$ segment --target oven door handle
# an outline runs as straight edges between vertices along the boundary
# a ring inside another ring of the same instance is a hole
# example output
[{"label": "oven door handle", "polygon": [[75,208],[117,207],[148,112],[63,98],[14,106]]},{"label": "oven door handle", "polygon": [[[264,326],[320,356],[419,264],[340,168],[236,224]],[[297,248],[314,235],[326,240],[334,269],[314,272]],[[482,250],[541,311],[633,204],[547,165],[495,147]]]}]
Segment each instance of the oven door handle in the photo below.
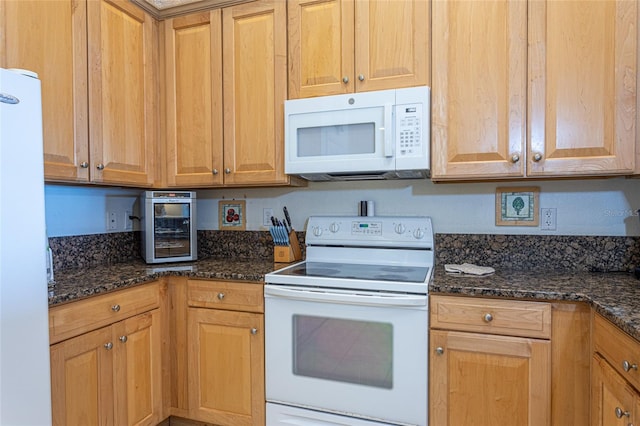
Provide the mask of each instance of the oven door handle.
[{"label": "oven door handle", "polygon": [[342,293],[338,293],[329,291],[317,290],[295,289],[288,287],[265,286],[264,293],[266,297],[280,297],[289,299],[330,303],[338,303],[356,305],[381,306],[414,307],[423,307],[427,305],[427,295],[412,295],[381,293],[382,294]]}]

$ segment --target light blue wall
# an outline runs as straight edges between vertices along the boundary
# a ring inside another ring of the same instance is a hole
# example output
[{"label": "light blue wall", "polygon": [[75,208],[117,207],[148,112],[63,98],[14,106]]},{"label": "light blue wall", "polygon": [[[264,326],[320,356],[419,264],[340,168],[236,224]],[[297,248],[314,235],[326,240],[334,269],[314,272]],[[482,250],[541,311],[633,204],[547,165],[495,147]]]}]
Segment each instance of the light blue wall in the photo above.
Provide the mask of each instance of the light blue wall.
[{"label": "light blue wall", "polygon": [[[267,229],[262,225],[263,208],[273,208],[277,216],[282,217],[282,207],[287,206],[292,216],[294,229],[303,230],[308,217],[313,214],[330,215],[357,215],[357,203],[361,200],[374,200],[376,215],[427,215],[433,218],[434,228],[437,233],[449,233],[571,235],[640,236],[640,223],[636,212],[640,207],[640,180],[620,178],[604,179],[512,182],[508,183],[459,183],[435,184],[427,180],[314,183],[302,188],[271,188],[198,190],[197,213],[198,230],[218,229],[218,202],[222,199],[245,199],[247,208],[247,230]],[[61,236],[106,233],[106,211],[116,211],[118,218],[123,217],[125,211],[131,209],[139,215],[139,203],[137,197],[142,191],[129,189],[47,185],[45,191],[47,228],[50,236]],[[543,231],[536,227],[513,227],[495,226],[495,187],[539,186],[540,190],[540,207],[557,208],[557,231]],[[125,229],[119,223],[118,233]]]}]

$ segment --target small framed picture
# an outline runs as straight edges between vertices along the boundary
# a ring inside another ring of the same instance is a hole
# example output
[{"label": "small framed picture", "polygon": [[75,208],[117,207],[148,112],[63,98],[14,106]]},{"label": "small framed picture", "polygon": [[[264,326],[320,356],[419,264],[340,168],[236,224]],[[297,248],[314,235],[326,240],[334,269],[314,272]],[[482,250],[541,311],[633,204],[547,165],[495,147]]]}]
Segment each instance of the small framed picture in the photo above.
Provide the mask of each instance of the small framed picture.
[{"label": "small framed picture", "polygon": [[244,200],[221,200],[219,203],[219,230],[246,230],[246,204]]},{"label": "small framed picture", "polygon": [[539,226],[539,187],[503,187],[496,189],[496,226]]}]

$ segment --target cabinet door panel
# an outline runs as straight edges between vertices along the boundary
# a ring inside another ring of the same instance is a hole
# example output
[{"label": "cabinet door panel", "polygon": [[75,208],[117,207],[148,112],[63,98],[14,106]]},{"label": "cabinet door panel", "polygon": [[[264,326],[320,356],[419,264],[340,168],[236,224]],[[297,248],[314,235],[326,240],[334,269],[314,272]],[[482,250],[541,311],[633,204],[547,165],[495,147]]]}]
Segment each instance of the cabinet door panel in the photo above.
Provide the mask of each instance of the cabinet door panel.
[{"label": "cabinet door panel", "polygon": [[113,329],[113,340],[116,347],[115,356],[115,378],[114,382],[116,399],[115,404],[116,424],[123,425],[156,425],[163,419],[162,414],[161,372],[160,311],[155,310],[128,319],[114,325]]},{"label": "cabinet door panel", "polygon": [[[633,415],[634,405],[637,404],[638,395],[629,385],[603,358],[596,354],[593,358],[592,403],[591,407],[592,415],[592,426],[626,426],[633,423]],[[621,413],[629,413],[629,418],[625,415],[619,418],[616,414],[617,409],[621,410]]]},{"label": "cabinet door panel", "polygon": [[433,26],[432,143],[433,160],[432,175],[434,179],[516,177],[524,176],[526,128],[526,63],[527,41],[526,37],[527,19],[526,2],[502,0],[489,2],[457,1],[450,2],[438,1],[433,2]]},{"label": "cabinet door panel", "polygon": [[222,80],[222,26],[220,8],[213,11],[168,20],[164,21],[165,49],[166,130],[167,134],[168,175],[167,179],[169,186],[190,186],[218,185],[223,183]]},{"label": "cabinet door panel", "polygon": [[[264,371],[263,316],[258,314],[207,309],[190,308],[188,312],[189,336],[189,373],[191,410],[190,415],[194,419],[222,424],[245,425],[264,424]],[[255,327],[256,333],[251,332]]]},{"label": "cabinet door panel", "polygon": [[[36,71],[41,81],[44,152],[44,172],[46,180],[79,181],[89,181],[89,170],[79,165],[89,161],[88,141],[86,22],[86,0],[33,1],[23,0],[18,1],[3,1],[0,5],[0,40],[0,66],[7,68],[17,68]],[[25,159],[25,161],[41,161],[41,159]]]},{"label": "cabinet door panel", "polygon": [[225,184],[259,184],[264,183],[285,184],[289,182],[284,172],[284,144],[283,139],[284,101],[286,97],[286,3],[277,0],[250,3],[223,9],[223,32],[225,36],[223,41],[224,119],[224,150]]},{"label": "cabinet door panel", "polygon": [[107,349],[104,345],[112,342],[111,327],[106,327],[51,346],[50,352],[51,360],[52,402],[52,415],[54,425],[98,425],[105,426],[114,424],[113,411],[113,349]]},{"label": "cabinet door panel", "polygon": [[[429,61],[429,47],[430,21],[429,12],[430,2],[423,0],[389,1],[388,0],[355,1],[355,77],[356,91],[365,91],[424,85],[428,85]],[[358,78],[362,75],[363,79]]]},{"label": "cabinet door panel", "polygon": [[[636,104],[637,42],[637,0],[579,2],[529,1],[529,76],[530,80],[529,103],[529,151],[528,158],[529,175],[590,175],[632,172],[634,168]],[[537,153],[543,158],[538,161],[534,157]]]},{"label": "cabinet door panel", "polygon": [[[286,3],[288,7],[289,73],[289,99],[300,98],[353,92],[355,86],[354,77],[354,0],[291,0]],[[348,82],[342,81],[346,77]]]},{"label": "cabinet door panel", "polygon": [[[432,355],[430,359],[430,422],[439,425],[478,425],[495,426],[516,424],[532,426],[550,424],[550,342],[545,340],[432,330],[430,335]],[[435,348],[443,348],[443,354],[438,355]]]},{"label": "cabinet door panel", "polygon": [[88,2],[89,98],[91,152],[93,181],[97,182],[149,186],[153,181],[152,167],[156,131],[157,85],[156,81],[157,53],[157,26],[152,17],[130,3],[122,0],[102,0]]}]

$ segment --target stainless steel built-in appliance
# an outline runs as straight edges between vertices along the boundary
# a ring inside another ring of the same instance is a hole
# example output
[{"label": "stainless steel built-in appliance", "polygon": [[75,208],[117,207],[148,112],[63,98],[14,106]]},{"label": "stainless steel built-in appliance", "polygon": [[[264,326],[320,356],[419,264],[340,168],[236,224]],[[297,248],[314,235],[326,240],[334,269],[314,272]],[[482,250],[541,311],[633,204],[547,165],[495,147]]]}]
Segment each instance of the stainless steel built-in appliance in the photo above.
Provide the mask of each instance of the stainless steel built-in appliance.
[{"label": "stainless steel built-in appliance", "polygon": [[197,237],[195,204],[196,206],[196,193],[187,191],[145,191],[141,196],[142,215],[141,219],[142,237],[142,255],[147,263],[162,263],[167,262],[190,261],[197,259]]},{"label": "stainless steel built-in appliance", "polygon": [[271,426],[298,425],[427,425],[428,327],[428,287],[434,263],[434,240],[431,220],[427,217],[314,217],[309,218],[306,235],[306,260],[266,275],[265,296],[265,311],[267,424]]},{"label": "stainless steel built-in appliance", "polygon": [[313,181],[379,179],[423,178],[428,176],[430,167],[430,87],[417,87],[312,98],[285,101],[285,172]]}]

